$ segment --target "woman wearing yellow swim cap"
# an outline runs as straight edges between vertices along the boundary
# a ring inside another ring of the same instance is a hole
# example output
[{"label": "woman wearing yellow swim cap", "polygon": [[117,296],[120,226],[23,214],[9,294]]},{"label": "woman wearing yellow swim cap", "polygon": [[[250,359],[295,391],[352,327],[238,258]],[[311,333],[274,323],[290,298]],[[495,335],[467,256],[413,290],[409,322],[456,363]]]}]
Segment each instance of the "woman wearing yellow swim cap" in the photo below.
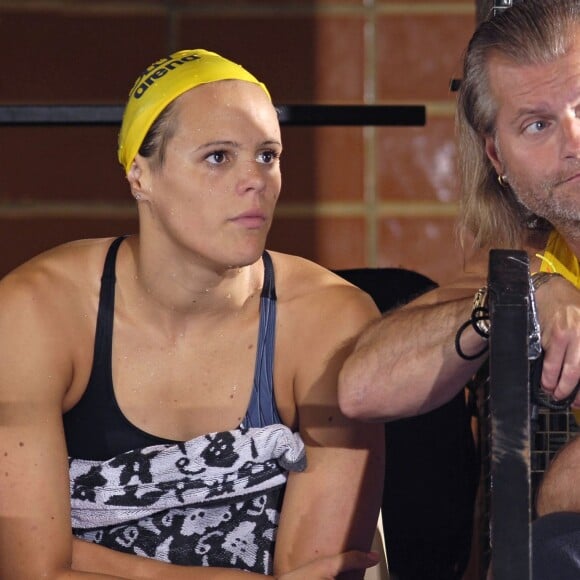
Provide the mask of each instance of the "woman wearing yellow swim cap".
[{"label": "woman wearing yellow swim cap", "polygon": [[197,86],[222,80],[243,80],[260,86],[269,98],[269,94],[265,86],[241,66],[213,52],[201,49],[183,50],[155,62],[144,71],[136,81],[130,92],[128,102],[126,106],[119,138],[118,158],[128,172],[131,163],[141,146],[146,135],[161,112],[181,94]]},{"label": "woman wearing yellow swim cap", "polygon": [[0,483],[0,578],[161,578],[190,579],[274,577],[286,580],[330,578],[350,569],[351,578],[360,578],[378,559],[368,552],[377,521],[383,481],[383,426],[353,422],[339,412],[336,390],[338,373],[351,341],[378,313],[369,297],[322,267],[300,258],[264,249],[281,187],[281,135],[277,115],[266,87],[238,65],[206,50],[187,50],[163,58],[146,69],[131,90],[119,137],[119,157],[138,208],[139,232],[133,235],[68,243],[21,266],[0,282],[0,344],[6,364],[0,366],[0,409],[11,409],[9,423],[3,426],[0,451],[9,461]]}]

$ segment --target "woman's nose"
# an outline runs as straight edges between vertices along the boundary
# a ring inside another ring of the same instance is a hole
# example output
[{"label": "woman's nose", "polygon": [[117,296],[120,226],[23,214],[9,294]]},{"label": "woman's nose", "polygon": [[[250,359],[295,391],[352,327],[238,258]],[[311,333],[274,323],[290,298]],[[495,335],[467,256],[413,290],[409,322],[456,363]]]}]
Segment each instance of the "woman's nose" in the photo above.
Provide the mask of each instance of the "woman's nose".
[{"label": "woman's nose", "polygon": [[238,177],[238,192],[243,193],[250,191],[261,191],[265,186],[266,182],[264,166],[254,161],[251,161],[243,164],[240,169],[240,173]]}]

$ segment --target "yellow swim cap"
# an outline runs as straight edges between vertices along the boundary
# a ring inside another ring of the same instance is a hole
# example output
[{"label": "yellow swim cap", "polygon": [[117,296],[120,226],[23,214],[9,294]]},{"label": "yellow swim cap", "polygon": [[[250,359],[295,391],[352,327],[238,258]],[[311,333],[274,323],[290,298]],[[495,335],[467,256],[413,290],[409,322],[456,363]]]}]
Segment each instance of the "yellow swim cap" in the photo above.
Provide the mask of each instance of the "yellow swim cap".
[{"label": "yellow swim cap", "polygon": [[155,62],[144,71],[132,87],[124,113],[118,141],[118,158],[127,173],[147,133],[155,120],[167,105],[183,93],[199,85],[222,80],[243,80],[259,85],[270,98],[267,87],[241,66],[213,52],[201,49],[183,50]]}]

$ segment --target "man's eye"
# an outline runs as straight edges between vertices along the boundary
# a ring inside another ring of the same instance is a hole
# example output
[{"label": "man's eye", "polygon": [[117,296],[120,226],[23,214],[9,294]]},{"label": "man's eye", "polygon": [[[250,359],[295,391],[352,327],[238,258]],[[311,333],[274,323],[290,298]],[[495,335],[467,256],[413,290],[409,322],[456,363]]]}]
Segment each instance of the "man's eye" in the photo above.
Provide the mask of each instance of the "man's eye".
[{"label": "man's eye", "polygon": [[527,125],[524,129],[525,132],[528,133],[532,134],[536,134],[545,130],[548,125],[545,121],[538,120],[531,123]]}]

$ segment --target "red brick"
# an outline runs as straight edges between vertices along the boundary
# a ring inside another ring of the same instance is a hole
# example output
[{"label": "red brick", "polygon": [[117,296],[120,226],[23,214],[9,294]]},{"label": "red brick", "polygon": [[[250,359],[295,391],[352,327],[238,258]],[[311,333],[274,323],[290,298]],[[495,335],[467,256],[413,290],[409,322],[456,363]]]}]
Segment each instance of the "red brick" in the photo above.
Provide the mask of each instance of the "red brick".
[{"label": "red brick", "polygon": [[360,201],[364,199],[364,166],[362,129],[358,127],[323,127],[317,128],[283,127],[284,152],[282,159],[283,180],[282,199],[287,202],[322,201]]},{"label": "red brick", "polygon": [[380,101],[399,100],[420,101],[450,99],[449,85],[451,80],[460,76],[461,57],[475,25],[474,15],[454,14],[410,14],[390,14],[382,15],[377,18],[377,87],[378,97]]},{"label": "red brick", "polygon": [[459,189],[457,167],[457,151],[452,118],[428,118],[425,127],[382,127],[377,129],[378,152],[377,159],[378,170],[377,177],[379,197],[383,200],[397,199],[438,201],[446,203],[454,202],[459,199]]},{"label": "red brick", "polygon": [[266,83],[275,101],[280,104],[323,101],[343,102],[360,101],[363,94],[363,34],[363,24],[360,19],[332,18],[317,18],[308,16],[292,15],[284,18],[266,15],[262,17],[236,15],[224,20],[217,17],[185,13],[180,20],[178,40],[179,47],[204,48],[215,51],[241,64]]},{"label": "red brick", "polygon": [[97,126],[77,127],[38,127],[25,126],[21,127],[3,127],[0,133],[0,194],[2,201],[28,201],[33,200],[48,201],[116,201],[125,202],[130,199],[129,189],[125,179],[123,170],[116,157],[117,137],[118,128]]},{"label": "red brick", "polygon": [[462,260],[461,253],[457,245],[454,230],[454,218],[429,218],[412,217],[408,218],[386,218],[381,221],[379,229],[378,259],[378,267],[401,267],[417,271],[429,277],[439,283],[447,282],[460,274],[462,267]]},{"label": "red brick", "polygon": [[362,218],[284,218],[278,217],[275,221],[270,234],[268,245],[270,249],[303,256],[331,269],[339,269],[359,267],[365,266],[365,224]]},{"label": "red brick", "polygon": [[42,251],[71,240],[113,236],[135,233],[137,229],[137,223],[135,219],[108,219],[82,218],[76,217],[75,219],[39,217],[37,218],[20,218],[16,219],[0,218],[0,246],[11,250],[0,253],[0,276],[5,274],[14,268]]},{"label": "red brick", "polygon": [[164,13],[70,12],[57,8],[31,11],[0,10],[0,52],[10,57],[4,59],[0,81],[0,100],[5,103],[124,103],[133,82],[145,67],[167,51],[165,39],[166,26]]}]

